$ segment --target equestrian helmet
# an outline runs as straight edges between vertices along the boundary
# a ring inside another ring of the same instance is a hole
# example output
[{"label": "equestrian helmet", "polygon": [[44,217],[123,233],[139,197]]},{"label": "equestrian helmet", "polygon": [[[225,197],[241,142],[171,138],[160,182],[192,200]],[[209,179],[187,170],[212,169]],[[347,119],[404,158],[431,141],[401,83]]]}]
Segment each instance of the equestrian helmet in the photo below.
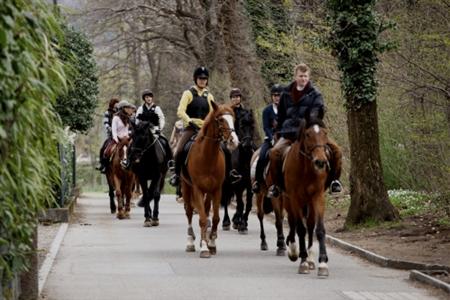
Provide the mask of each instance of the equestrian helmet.
[{"label": "equestrian helmet", "polygon": [[151,90],[147,89],[145,89],[142,93],[142,100],[144,100],[145,96],[149,96],[153,97],[153,94]]},{"label": "equestrian helmet", "polygon": [[281,94],[282,90],[282,86],[279,84],[274,84],[271,89],[271,95],[278,94],[278,95]]},{"label": "equestrian helmet", "polygon": [[116,108],[120,110],[121,109],[128,107],[132,108],[136,108],[134,107],[136,106],[130,103],[126,100],[121,100],[120,102],[116,104]]},{"label": "equestrian helmet", "polygon": [[193,75],[194,82],[196,83],[196,80],[199,78],[204,78],[208,79],[209,77],[209,73],[206,67],[202,66],[197,68],[196,68]]},{"label": "equestrian helmet", "polygon": [[230,96],[230,98],[238,96],[242,97],[242,94],[240,89],[238,88],[232,88],[230,92],[229,98]]}]

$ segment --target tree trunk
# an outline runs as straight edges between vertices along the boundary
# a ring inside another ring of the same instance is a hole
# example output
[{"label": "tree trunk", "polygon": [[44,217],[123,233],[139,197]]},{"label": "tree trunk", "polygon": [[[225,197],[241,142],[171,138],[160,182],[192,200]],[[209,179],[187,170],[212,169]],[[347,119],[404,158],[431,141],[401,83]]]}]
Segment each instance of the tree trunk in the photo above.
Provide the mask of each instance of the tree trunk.
[{"label": "tree trunk", "polygon": [[357,224],[369,219],[380,221],[391,221],[397,219],[399,215],[395,207],[390,203],[384,183],[379,146],[377,109],[376,100],[362,105],[360,110],[347,110],[348,121],[349,137],[351,157],[350,184],[351,203],[346,220],[345,226],[352,224]]}]

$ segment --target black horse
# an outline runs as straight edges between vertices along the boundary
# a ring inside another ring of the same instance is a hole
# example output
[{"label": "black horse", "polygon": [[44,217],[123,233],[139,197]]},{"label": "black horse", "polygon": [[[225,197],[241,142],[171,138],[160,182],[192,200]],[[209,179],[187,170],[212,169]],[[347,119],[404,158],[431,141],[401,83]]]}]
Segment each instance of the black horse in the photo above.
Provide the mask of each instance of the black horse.
[{"label": "black horse", "polygon": [[[237,133],[240,142],[238,147],[232,154],[232,167],[243,177],[239,181],[232,183],[225,179],[222,196],[222,204],[224,207],[224,216],[222,225],[223,230],[229,230],[231,222],[228,213],[228,206],[233,196],[236,195],[236,212],[232,218],[233,228],[238,230],[239,233],[244,234],[248,233],[248,216],[251,211],[253,194],[251,186],[250,170],[251,166],[250,162],[255,149],[255,145],[253,141],[255,132],[255,119],[251,110],[244,110],[237,121],[239,125]],[[246,194],[245,211],[244,208],[243,194],[246,190]]]},{"label": "black horse", "polygon": [[[163,189],[165,181],[165,177],[168,170],[168,161],[172,159],[172,154],[168,142],[164,137],[156,135],[152,132],[154,122],[143,121],[139,123],[135,128],[132,141],[129,150],[129,157],[132,169],[137,177],[143,193],[142,200],[145,213],[145,218],[144,227],[159,226],[159,204],[161,193]],[[154,200],[153,215],[150,205],[152,198]],[[147,185],[150,180],[150,186]]]}]

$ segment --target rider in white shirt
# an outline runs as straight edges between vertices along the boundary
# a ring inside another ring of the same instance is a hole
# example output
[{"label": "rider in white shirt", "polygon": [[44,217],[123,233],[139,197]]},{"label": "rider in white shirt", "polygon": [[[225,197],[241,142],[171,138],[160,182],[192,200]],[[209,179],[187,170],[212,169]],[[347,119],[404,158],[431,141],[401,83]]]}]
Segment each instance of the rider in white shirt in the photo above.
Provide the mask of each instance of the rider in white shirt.
[{"label": "rider in white shirt", "polygon": [[136,113],[136,126],[142,121],[149,121],[153,123],[152,120],[151,114],[155,113],[158,117],[157,124],[153,124],[153,133],[159,134],[163,129],[165,125],[165,117],[160,106],[156,105],[153,100],[153,93],[149,90],[145,90],[142,94],[142,99],[145,103],[139,107]]}]

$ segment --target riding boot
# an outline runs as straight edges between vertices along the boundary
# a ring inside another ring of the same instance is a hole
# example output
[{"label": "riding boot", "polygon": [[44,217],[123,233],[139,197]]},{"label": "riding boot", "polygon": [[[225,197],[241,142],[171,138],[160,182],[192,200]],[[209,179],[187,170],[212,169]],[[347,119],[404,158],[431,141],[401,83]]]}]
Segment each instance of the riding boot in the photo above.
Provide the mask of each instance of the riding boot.
[{"label": "riding boot", "polygon": [[342,185],[339,180],[335,180],[331,182],[330,189],[330,194],[336,193],[340,193],[342,190]]},{"label": "riding boot", "polygon": [[172,169],[174,170],[174,174],[172,176],[169,181],[169,184],[174,187],[176,187],[179,185],[180,181],[181,168],[182,162],[180,162],[182,155],[183,157],[182,153],[178,153],[175,157],[174,161],[174,165]]}]

